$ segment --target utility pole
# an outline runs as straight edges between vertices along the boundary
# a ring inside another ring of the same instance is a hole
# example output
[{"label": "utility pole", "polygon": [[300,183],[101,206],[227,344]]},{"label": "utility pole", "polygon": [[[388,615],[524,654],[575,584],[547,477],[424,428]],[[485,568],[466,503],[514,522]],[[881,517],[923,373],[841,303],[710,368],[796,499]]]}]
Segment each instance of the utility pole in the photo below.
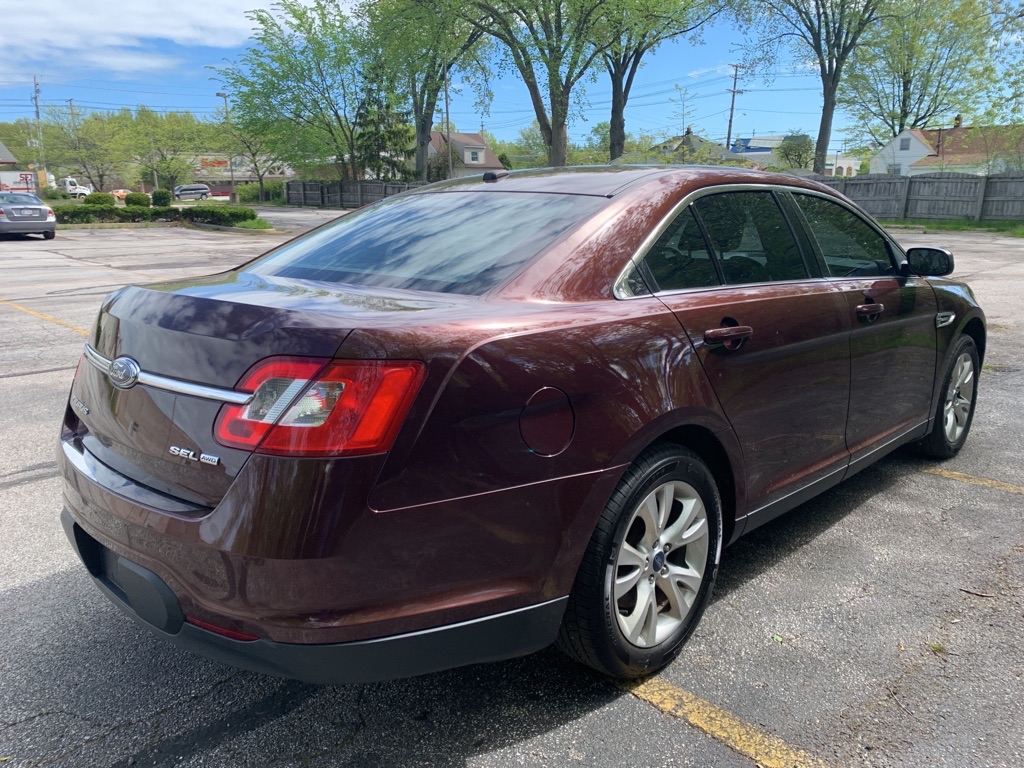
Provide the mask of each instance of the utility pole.
[{"label": "utility pole", "polygon": [[40,115],[39,100],[41,89],[37,76],[33,75],[33,99],[35,110],[35,116],[38,150],[37,161],[43,171],[43,180],[42,185],[46,185],[46,171],[45,154],[43,140],[43,134]]},{"label": "utility pole", "polygon": [[737,89],[739,65],[734,63],[732,66],[734,70],[733,87],[728,89],[731,94],[731,101],[728,124],[726,144],[726,151],[731,150],[731,146],[732,130],[736,95],[744,92]]},{"label": "utility pole", "polygon": [[[234,137],[229,135],[230,148],[229,159],[230,186],[229,201],[233,204],[236,202],[235,197],[235,181],[233,167],[233,162],[234,156],[233,152],[234,146]],[[215,96],[223,98],[225,111],[225,123],[228,127],[230,135],[230,117],[228,95],[226,92],[217,92]],[[259,200],[262,202],[262,195]],[[262,184],[261,186],[261,194],[262,192]]]},{"label": "utility pole", "polygon": [[445,67],[444,86],[445,108],[446,149],[448,157],[448,177],[450,180],[453,176],[453,163],[451,143],[450,139],[451,131],[449,103],[449,67],[446,59]]},{"label": "utility pole", "polygon": [[676,83],[674,87],[679,96],[681,128],[681,135],[685,135],[687,126],[686,121],[686,106],[687,90]]}]

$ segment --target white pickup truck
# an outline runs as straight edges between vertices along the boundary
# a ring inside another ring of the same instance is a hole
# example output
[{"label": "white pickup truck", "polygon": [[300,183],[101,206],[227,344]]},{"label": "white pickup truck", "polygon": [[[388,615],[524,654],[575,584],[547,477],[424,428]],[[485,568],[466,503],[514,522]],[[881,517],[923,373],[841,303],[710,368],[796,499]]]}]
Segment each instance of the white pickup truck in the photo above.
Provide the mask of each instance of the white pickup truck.
[{"label": "white pickup truck", "polygon": [[58,189],[69,194],[75,198],[84,198],[93,191],[90,185],[79,185],[76,179],[72,177],[63,177],[57,181],[56,185]]}]

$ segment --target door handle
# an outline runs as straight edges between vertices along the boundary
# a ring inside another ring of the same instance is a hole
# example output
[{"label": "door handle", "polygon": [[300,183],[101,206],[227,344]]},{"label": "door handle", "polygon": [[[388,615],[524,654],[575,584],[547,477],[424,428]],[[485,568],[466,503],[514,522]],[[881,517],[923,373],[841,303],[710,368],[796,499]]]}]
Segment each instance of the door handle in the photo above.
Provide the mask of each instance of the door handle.
[{"label": "door handle", "polygon": [[753,329],[749,326],[727,326],[706,330],[703,335],[704,343],[709,346],[723,346],[727,349],[738,349],[745,340],[753,335]]},{"label": "door handle", "polygon": [[878,317],[884,310],[884,304],[872,302],[869,303],[857,305],[856,310],[858,316],[866,319],[872,321]]}]

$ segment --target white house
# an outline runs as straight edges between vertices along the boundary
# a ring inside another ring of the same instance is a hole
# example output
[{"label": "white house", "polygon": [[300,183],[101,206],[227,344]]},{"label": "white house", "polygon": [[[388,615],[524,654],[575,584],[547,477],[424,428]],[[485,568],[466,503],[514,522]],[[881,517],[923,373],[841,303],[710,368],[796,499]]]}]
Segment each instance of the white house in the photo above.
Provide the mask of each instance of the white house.
[{"label": "white house", "polygon": [[963,126],[961,117],[957,115],[952,128],[929,129],[905,129],[877,152],[871,159],[871,173],[910,176],[940,172],[955,172],[983,175],[1019,167],[1024,156],[1024,131],[1012,126]]},{"label": "white house", "polygon": [[[487,171],[503,171],[504,167],[493,152],[485,143],[482,137],[478,134],[457,133],[453,132],[450,136],[451,145],[462,159],[464,164],[462,168],[455,168],[456,176],[462,177],[481,174]],[[449,138],[448,134],[438,131],[431,131],[431,143],[428,148],[428,156],[444,153],[444,148]]]}]

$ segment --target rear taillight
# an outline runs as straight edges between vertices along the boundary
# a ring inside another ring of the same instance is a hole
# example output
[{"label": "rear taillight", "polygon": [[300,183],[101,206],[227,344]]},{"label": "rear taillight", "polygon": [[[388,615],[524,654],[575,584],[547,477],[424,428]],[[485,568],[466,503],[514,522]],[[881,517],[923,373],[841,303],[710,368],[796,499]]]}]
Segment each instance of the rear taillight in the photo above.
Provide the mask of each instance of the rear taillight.
[{"label": "rear taillight", "polygon": [[298,456],[354,455],[384,452],[390,448],[423,379],[426,366],[416,361],[347,361],[301,358],[270,358],[255,365],[242,378],[237,389],[254,395],[247,405],[223,405],[215,424],[215,439],[222,445],[266,454]]},{"label": "rear taillight", "polygon": [[46,208],[47,216],[47,221],[55,220],[55,215],[54,211],[50,208]]}]

